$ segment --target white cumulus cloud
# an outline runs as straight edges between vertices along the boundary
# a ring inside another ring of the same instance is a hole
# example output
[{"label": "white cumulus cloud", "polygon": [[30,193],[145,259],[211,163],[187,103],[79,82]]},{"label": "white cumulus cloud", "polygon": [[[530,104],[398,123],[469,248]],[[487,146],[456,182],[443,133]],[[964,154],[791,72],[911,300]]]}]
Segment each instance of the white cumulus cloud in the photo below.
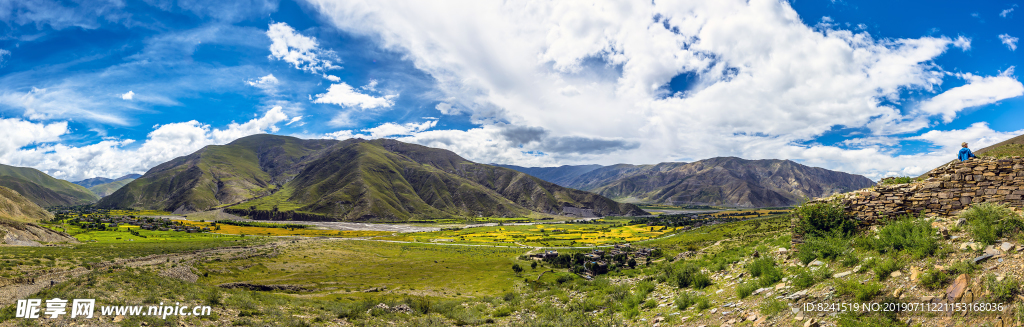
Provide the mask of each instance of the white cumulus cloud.
[{"label": "white cumulus cloud", "polygon": [[287,24],[282,22],[270,24],[266,34],[272,41],[270,48],[271,53],[270,57],[290,63],[296,68],[313,73],[320,73],[324,71],[339,68],[337,56],[331,51],[321,49],[316,38],[305,36],[297,32]]},{"label": "white cumulus cloud", "polygon": [[124,100],[132,100],[135,94],[133,91],[128,91],[128,92],[121,95],[119,96]]},{"label": "white cumulus cloud", "polygon": [[244,123],[232,123],[221,129],[193,120],[185,122],[156,125],[141,144],[132,139],[109,139],[93,144],[82,146],[75,146],[59,143],[60,136],[69,133],[66,122],[43,124],[14,119],[0,120],[0,162],[10,165],[32,167],[43,171],[55,177],[70,180],[78,180],[95,177],[117,177],[132,173],[143,173],[153,167],[177,157],[192,153],[207,145],[228,143],[238,138],[250,135],[277,131],[275,124],[288,119],[280,107],[275,107],[258,117]]},{"label": "white cumulus cloud", "polygon": [[961,77],[968,80],[968,84],[950,89],[922,103],[920,109],[932,115],[942,115],[944,122],[952,122],[958,112],[964,109],[990,104],[1006,99],[1024,95],[1024,84],[1012,77],[1013,66],[1005,72],[997,76],[983,77],[970,74],[962,74]]},{"label": "white cumulus cloud", "polygon": [[1011,51],[1015,51],[1019,38],[1011,36],[1008,34],[1000,34],[999,37],[1002,43],[1008,47]]},{"label": "white cumulus cloud", "polygon": [[329,87],[327,93],[317,94],[314,103],[320,103],[331,104],[362,109],[388,108],[394,105],[393,99],[399,95],[386,95],[378,97],[358,92],[346,83],[342,83],[334,84]]},{"label": "white cumulus cloud", "polygon": [[269,87],[278,84],[279,80],[272,74],[268,74],[268,75],[260,77],[256,79],[251,79],[246,81],[245,83],[251,86],[258,87]]},{"label": "white cumulus cloud", "polygon": [[[921,131],[935,115],[944,118],[969,107],[987,104],[1015,96],[1019,84],[1010,76],[979,77],[964,86],[940,92],[945,72],[934,60],[951,48],[969,51],[971,40],[965,37],[877,38],[860,27],[849,31],[837,25],[807,26],[788,2],[767,0],[617,2],[525,1],[511,3],[480,1],[411,2],[394,0],[308,1],[337,28],[376,40],[387,50],[399,52],[437,81],[440,104],[434,108],[446,115],[456,108],[482,127],[469,130],[427,130],[404,138],[426,145],[444,147],[478,161],[529,164],[597,163],[683,161],[730,155],[748,158],[787,158],[825,167],[881,176],[890,172],[917,171],[923,163],[938,162],[939,154],[929,161],[919,155],[897,156],[889,143],[867,142],[852,148],[806,144],[837,128],[864,128],[875,140]],[[928,95],[942,93],[934,99],[924,99],[921,109],[894,107],[891,103],[908,103],[903,94],[909,90]],[[337,93],[379,104],[382,99],[356,93],[341,83]],[[690,81],[683,92],[670,92],[668,82],[685,73]],[[510,149],[494,149],[501,144],[523,145]],[[509,133],[515,127],[535,133]],[[590,155],[612,151],[622,155]],[[531,135],[527,143],[514,138]]]}]

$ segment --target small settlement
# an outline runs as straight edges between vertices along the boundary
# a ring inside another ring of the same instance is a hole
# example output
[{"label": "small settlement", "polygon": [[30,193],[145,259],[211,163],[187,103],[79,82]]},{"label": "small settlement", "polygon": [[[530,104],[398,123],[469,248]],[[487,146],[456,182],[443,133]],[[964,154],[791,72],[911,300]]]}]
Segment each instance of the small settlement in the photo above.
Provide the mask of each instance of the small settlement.
[{"label": "small settlement", "polygon": [[560,254],[556,251],[552,250],[530,255],[529,259],[542,261],[548,263],[557,268],[566,268],[582,277],[589,279],[616,269],[633,269],[641,262],[648,263],[655,258],[661,255],[660,250],[648,248],[634,248],[629,244],[616,244],[611,250],[595,249],[587,253],[580,252],[571,254]]}]

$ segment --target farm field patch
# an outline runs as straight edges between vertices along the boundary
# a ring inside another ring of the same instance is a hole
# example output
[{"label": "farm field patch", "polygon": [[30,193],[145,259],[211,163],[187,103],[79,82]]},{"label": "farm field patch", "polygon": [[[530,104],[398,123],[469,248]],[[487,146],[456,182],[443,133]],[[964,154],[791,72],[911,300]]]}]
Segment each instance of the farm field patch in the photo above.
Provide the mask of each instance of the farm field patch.
[{"label": "farm field patch", "polygon": [[543,247],[585,246],[605,245],[645,240],[661,236],[676,231],[675,227],[597,223],[590,224],[558,224],[516,225],[477,227],[452,230],[444,230],[436,232],[412,233],[388,237],[381,237],[381,239],[415,242],[452,242],[457,243]]}]

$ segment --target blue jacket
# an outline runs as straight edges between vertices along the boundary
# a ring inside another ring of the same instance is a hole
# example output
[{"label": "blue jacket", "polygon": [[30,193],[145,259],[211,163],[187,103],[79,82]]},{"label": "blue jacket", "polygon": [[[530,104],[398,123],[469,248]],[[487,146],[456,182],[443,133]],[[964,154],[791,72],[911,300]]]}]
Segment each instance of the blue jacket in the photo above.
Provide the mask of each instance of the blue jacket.
[{"label": "blue jacket", "polygon": [[959,151],[958,155],[958,159],[962,162],[967,160],[970,158],[978,158],[967,148],[963,148]]}]

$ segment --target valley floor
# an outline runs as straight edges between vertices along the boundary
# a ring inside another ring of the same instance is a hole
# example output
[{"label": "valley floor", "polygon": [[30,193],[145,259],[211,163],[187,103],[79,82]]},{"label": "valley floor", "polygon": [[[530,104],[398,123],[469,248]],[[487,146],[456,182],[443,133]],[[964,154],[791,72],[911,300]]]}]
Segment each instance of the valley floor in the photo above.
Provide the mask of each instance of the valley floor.
[{"label": "valley floor", "polygon": [[[187,241],[136,243],[95,243],[61,247],[12,248],[0,254],[0,274],[36,269],[48,271],[29,280],[9,278],[0,291],[0,326],[81,324],[82,319],[30,320],[14,317],[16,299],[95,298],[98,305],[156,305],[161,302],[211,306],[213,315],[156,317],[138,316],[104,316],[89,321],[90,325],[129,326],[265,326],[380,326],[391,325],[428,326],[473,325],[514,326],[939,326],[1013,326],[1023,315],[1019,278],[1024,275],[1020,235],[1003,238],[1012,247],[988,248],[991,258],[970,264],[987,249],[974,245],[971,230],[958,226],[956,218],[916,218],[917,226],[927,226],[936,247],[918,254],[913,246],[894,252],[866,240],[885,240],[900,233],[891,227],[863,231],[860,237],[802,248],[801,253],[817,253],[812,257],[792,253],[789,215],[775,216],[715,225],[631,243],[634,248],[660,248],[660,256],[638,262],[634,270],[624,264],[592,279],[584,279],[553,262],[529,260],[524,255],[551,249],[518,241],[499,245],[416,242],[412,242],[316,237],[208,237]],[[809,312],[809,303],[919,303],[937,296],[943,297],[962,282],[976,302],[1003,303],[1003,311],[948,314],[941,312]],[[595,247],[561,248],[559,253],[590,253]],[[479,231],[482,237],[504,225]],[[949,238],[935,236],[938,230],[946,230]],[[441,236],[428,233],[421,237],[435,239]],[[955,279],[960,274],[967,275],[963,282]]]}]

